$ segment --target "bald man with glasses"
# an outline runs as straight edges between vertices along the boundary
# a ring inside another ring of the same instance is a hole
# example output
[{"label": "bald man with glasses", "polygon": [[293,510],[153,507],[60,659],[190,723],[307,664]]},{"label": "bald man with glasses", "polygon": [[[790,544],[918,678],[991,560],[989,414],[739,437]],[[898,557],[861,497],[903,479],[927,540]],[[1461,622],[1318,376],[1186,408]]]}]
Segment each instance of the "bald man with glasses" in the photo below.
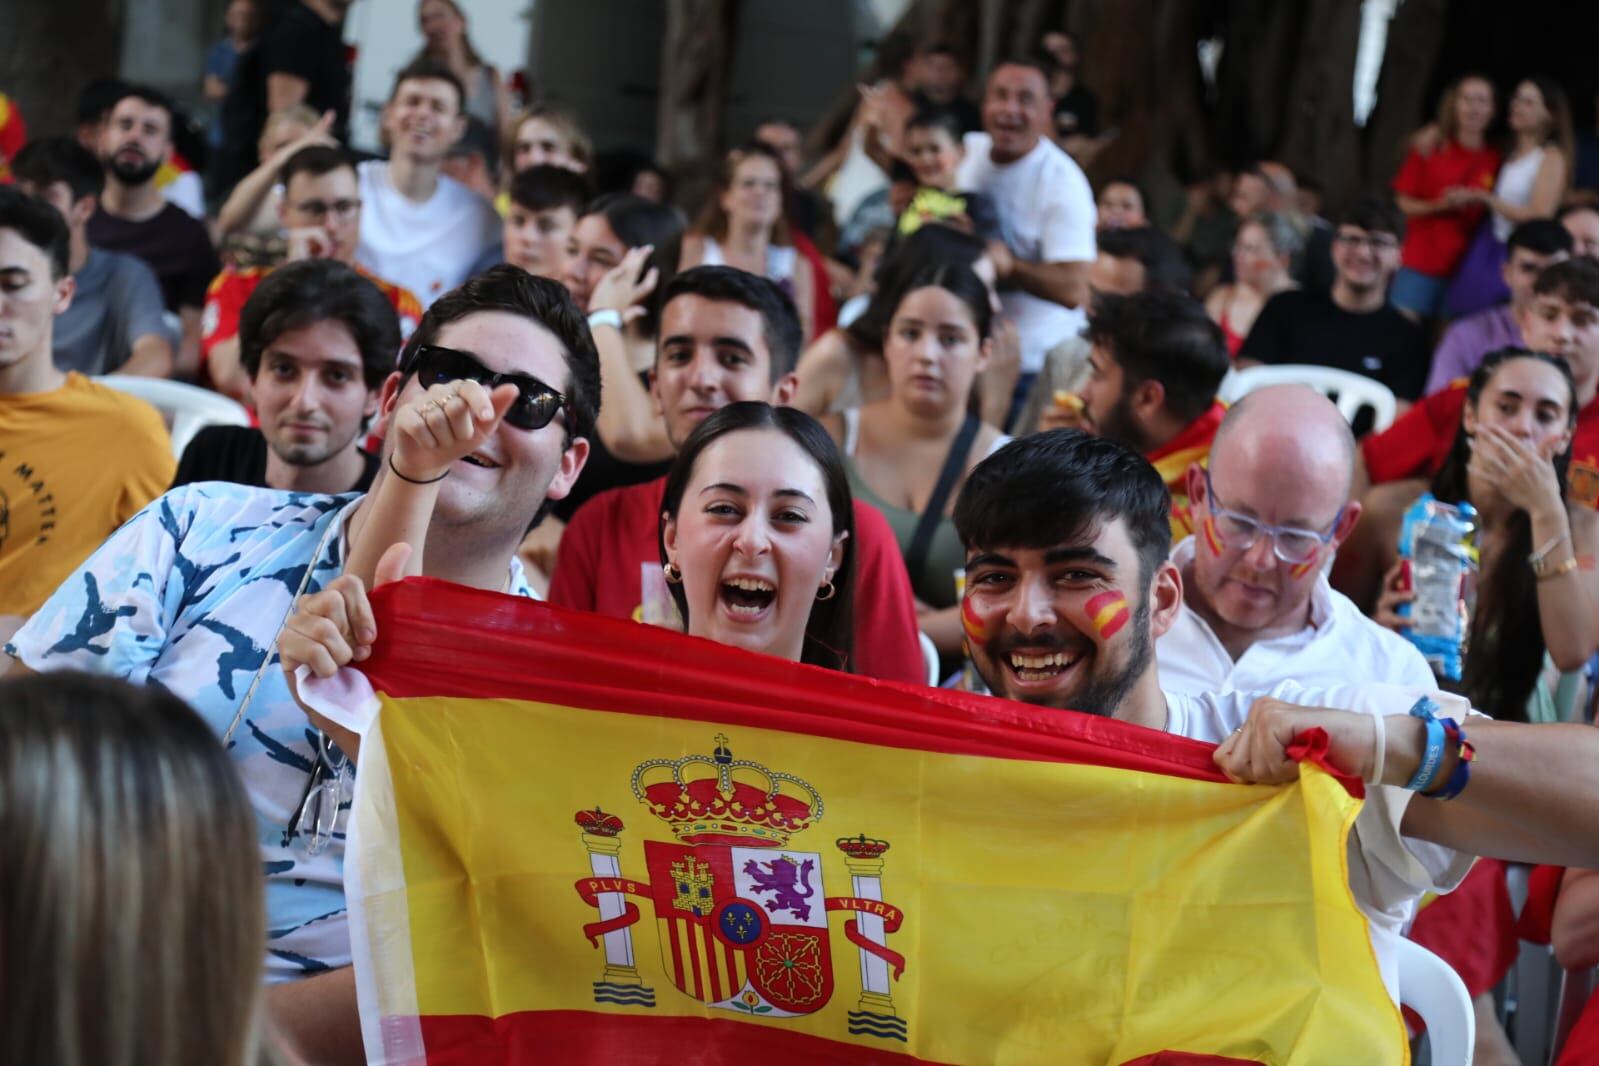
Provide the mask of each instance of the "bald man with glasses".
[{"label": "bald man with glasses", "polygon": [[1250,393],[1228,411],[1212,445],[1208,470],[1195,465],[1188,473],[1188,491],[1195,533],[1174,547],[1172,558],[1181,571],[1184,603],[1177,621],[1156,645],[1161,687],[1186,694],[1266,690],[1287,679],[1316,688],[1362,680],[1433,687],[1436,683],[1421,654],[1404,638],[1366,618],[1348,598],[1329,587],[1326,566],[1359,519],[1360,503],[1347,501],[1356,445],[1347,423],[1330,400],[1303,386],[1274,386]]}]

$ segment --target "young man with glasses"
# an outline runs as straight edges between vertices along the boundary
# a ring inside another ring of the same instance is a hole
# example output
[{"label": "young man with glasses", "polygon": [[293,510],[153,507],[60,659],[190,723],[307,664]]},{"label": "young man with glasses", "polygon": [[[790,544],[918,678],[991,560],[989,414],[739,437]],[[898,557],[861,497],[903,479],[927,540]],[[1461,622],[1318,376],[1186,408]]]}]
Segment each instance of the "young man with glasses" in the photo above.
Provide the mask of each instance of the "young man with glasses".
[{"label": "young man with glasses", "polygon": [[[342,149],[316,144],[294,153],[282,166],[279,177],[285,191],[278,211],[288,239],[287,263],[322,257],[351,266],[371,280],[391,303],[399,320],[401,341],[410,336],[423,312],[415,294],[370,273],[355,262],[363,210],[354,161]],[[202,335],[202,363],[216,389],[239,399],[248,399],[250,376],[240,361],[239,321],[241,309],[270,270],[257,267],[238,268],[229,266],[213,280],[207,292]]]},{"label": "young man with glasses", "polygon": [[1260,364],[1311,364],[1336,368],[1369,377],[1387,386],[1404,405],[1422,396],[1430,361],[1424,329],[1389,303],[1388,288],[1399,266],[1404,217],[1391,204],[1371,197],[1356,201],[1337,217],[1333,242],[1334,285],[1326,295],[1301,289],[1285,291],[1272,297],[1263,308],[1238,355],[1239,367]]},{"label": "young man with glasses", "polygon": [[[307,1062],[362,1060],[344,899],[342,824],[327,812],[343,805],[353,784],[347,758],[307,725],[274,654],[276,637],[297,596],[325,588],[347,568],[347,550],[373,516],[372,497],[314,495],[209,483],[169,491],[133,518],[59,588],[6,648],[28,670],[74,669],[162,685],[192,704],[224,739],[257,810],[266,883],[268,1003],[274,1026]],[[395,434],[390,431],[376,487],[389,475],[433,482],[438,496],[420,569],[429,577],[530,596],[515,549],[549,502],[568,493],[587,457],[599,400],[598,358],[583,315],[560,284],[500,266],[441,298],[426,315],[380,394],[380,418],[437,417],[429,391],[468,378],[516,384],[515,402],[470,453],[440,473],[394,467]]]},{"label": "young man with glasses", "polygon": [[1208,470],[1192,465],[1186,477],[1196,533],[1173,547],[1172,558],[1182,577],[1183,605],[1157,646],[1161,687],[1190,695],[1234,690],[1263,691],[1289,679],[1313,687],[1334,686],[1352,678],[1431,687],[1434,678],[1420,653],[1405,639],[1365,617],[1353,602],[1329,586],[1325,567],[1360,518],[1361,504],[1348,501],[1356,445],[1347,422],[1330,401],[1307,387],[1288,385],[1256,389],[1228,411],[1212,445]]}]

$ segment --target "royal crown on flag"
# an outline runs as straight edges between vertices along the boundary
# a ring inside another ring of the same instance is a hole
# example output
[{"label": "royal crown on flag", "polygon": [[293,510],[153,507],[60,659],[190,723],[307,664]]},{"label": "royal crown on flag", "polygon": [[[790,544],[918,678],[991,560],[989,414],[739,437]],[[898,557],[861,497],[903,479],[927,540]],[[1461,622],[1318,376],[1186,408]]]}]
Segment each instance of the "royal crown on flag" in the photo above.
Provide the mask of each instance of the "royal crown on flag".
[{"label": "royal crown on flag", "polygon": [[605,812],[596,806],[593,810],[581,810],[575,816],[575,823],[587,834],[602,837],[615,837],[624,829],[623,821],[618,816]]},{"label": "royal crown on flag", "polygon": [[851,859],[878,859],[889,849],[889,842],[867,837],[862,834],[855,837],[841,838],[835,841],[836,847]]},{"label": "royal crown on flag", "polygon": [[669,825],[677,839],[688,845],[721,844],[749,847],[785,847],[792,836],[820,820],[824,806],[820,796],[808,783],[793,775],[770,769],[757,762],[733,758],[726,735],[717,735],[712,755],[690,755],[676,760],[652,759],[637,765],[630,780],[634,794],[657,817]]}]

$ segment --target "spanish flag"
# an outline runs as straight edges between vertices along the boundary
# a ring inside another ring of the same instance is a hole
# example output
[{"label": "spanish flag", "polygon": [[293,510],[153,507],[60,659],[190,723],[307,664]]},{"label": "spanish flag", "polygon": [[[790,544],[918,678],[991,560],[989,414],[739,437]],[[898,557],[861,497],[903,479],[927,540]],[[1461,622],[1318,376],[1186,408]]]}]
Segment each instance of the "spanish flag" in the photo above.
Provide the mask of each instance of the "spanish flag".
[{"label": "spanish flag", "polygon": [[345,716],[375,711],[364,738],[345,869],[367,1054],[379,1063],[1404,1063],[1407,1040],[1346,883],[1345,840],[1359,807],[1358,788],[1312,766],[1289,788],[1232,786],[1214,771],[1210,747],[1114,721],[863,679],[743,652],[668,631],[427,580],[407,580],[374,593],[381,640],[357,677],[341,676]]}]

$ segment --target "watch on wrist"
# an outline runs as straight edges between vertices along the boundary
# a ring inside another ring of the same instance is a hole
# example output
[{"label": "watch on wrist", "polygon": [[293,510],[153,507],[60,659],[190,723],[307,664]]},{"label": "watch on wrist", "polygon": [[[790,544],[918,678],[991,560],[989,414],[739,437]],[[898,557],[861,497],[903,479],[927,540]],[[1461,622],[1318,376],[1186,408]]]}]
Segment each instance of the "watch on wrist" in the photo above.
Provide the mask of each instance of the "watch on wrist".
[{"label": "watch on wrist", "polygon": [[613,309],[602,309],[589,312],[587,319],[591,331],[606,325],[621,331],[623,324],[623,319],[620,311]]}]

